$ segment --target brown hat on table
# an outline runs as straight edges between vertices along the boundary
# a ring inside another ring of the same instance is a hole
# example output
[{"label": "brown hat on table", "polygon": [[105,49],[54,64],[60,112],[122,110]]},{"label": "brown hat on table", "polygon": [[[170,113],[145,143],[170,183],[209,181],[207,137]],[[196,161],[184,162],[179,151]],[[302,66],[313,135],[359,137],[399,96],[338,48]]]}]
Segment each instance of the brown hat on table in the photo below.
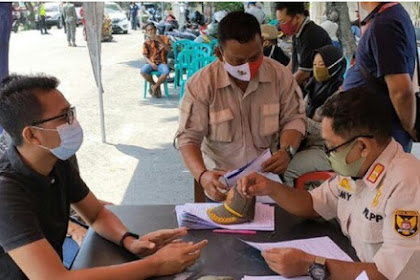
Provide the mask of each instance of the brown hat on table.
[{"label": "brown hat on table", "polygon": [[218,206],[213,208],[209,208],[207,211],[209,218],[216,223],[221,224],[238,224],[252,221],[254,219],[255,211],[255,204],[256,202],[255,197],[247,198],[241,195],[237,190],[235,185],[228,193],[224,204]]}]

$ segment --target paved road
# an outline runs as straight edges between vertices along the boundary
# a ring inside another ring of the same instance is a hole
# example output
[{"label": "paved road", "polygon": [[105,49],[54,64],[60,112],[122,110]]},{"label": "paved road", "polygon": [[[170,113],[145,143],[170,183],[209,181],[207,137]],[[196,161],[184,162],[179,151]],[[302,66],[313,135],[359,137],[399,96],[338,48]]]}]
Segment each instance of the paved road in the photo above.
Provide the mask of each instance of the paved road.
[{"label": "paved road", "polygon": [[77,29],[76,42],[78,47],[68,47],[64,32],[55,28],[50,30],[51,35],[42,35],[37,31],[24,31],[11,35],[10,72],[25,73],[35,73],[42,72],[56,76],[62,81],[59,88],[71,103],[77,107],[78,118],[84,129],[84,142],[78,154],[82,176],[92,190],[99,198],[120,204],[175,204],[188,202],[193,200],[192,178],[182,162],[178,152],[172,147],[172,141],[178,125],[178,91],[170,88],[171,96],[170,100],[143,98],[143,82],[138,72],[143,61],[141,57],[142,35],[141,31],[131,31],[126,35],[115,35],[113,42],[102,44],[102,63],[104,92],[104,103],[107,143],[102,143],[101,139],[98,95],[93,76],[87,47],[81,36],[81,28]]}]

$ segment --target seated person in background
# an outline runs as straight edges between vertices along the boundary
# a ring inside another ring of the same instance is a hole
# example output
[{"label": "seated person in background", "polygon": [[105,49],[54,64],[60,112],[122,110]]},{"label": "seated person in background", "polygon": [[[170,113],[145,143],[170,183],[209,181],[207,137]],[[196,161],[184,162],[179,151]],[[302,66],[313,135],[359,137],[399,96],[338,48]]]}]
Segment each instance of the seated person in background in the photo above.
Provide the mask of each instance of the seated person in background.
[{"label": "seated person in background", "polygon": [[333,12],[332,10],[328,16],[327,14],[327,18],[321,25],[321,27],[327,32],[331,39],[334,46],[341,49],[341,45],[339,41],[337,36],[337,32],[339,27],[337,23],[339,17],[337,11],[333,10]]},{"label": "seated person in background", "polygon": [[[286,170],[294,150],[298,148],[306,129],[305,125],[304,106],[300,89],[290,71],[276,62],[263,56],[263,52],[260,25],[253,15],[242,12],[232,12],[220,21],[218,35],[220,46],[214,50],[219,59],[190,78],[186,85],[185,94],[180,107],[180,117],[179,126],[175,139],[181,153],[184,163],[198,183],[203,187],[208,198],[217,201],[224,201],[227,196],[217,189],[228,189],[219,179],[226,171],[238,168],[250,162],[268,148],[273,148],[274,155],[264,163],[264,171],[280,174]],[[279,142],[281,148],[274,152]]]},{"label": "seated person in background", "polygon": [[304,94],[306,103],[307,131],[306,137],[302,142],[299,152],[293,158],[283,176],[284,183],[293,188],[295,179],[306,173],[316,171],[327,171],[332,169],[327,159],[324,148],[324,142],[320,134],[320,119],[314,119],[315,111],[321,107],[330,96],[337,92],[343,81],[343,75],[346,69],[346,61],[341,50],[331,45],[327,45],[319,49],[315,50],[313,61],[313,75],[304,89]]},{"label": "seated person in background", "polygon": [[263,49],[264,55],[277,61],[285,66],[287,66],[291,60],[283,51],[277,44],[278,44],[278,37],[279,33],[276,27],[272,25],[268,24],[263,24],[265,25],[261,25],[261,33],[263,40]]},{"label": "seated person in background", "polygon": [[[99,202],[83,181],[71,157],[76,153],[83,141],[83,131],[75,115],[75,110],[57,88],[59,82],[55,77],[11,75],[0,82],[0,123],[11,136],[12,144],[0,161],[0,280],[36,279],[144,279],[154,276],[176,274],[194,263],[206,241],[194,244],[172,241],[188,234],[185,228],[163,230],[150,233],[141,237],[129,232],[119,219]],[[70,205],[97,234],[136,255],[150,257],[121,265],[70,271],[63,266],[62,260],[63,256],[62,247],[66,236],[69,218]]]},{"label": "seated person in background", "polygon": [[194,42],[199,43],[209,43],[213,40],[217,39],[218,22],[213,22],[208,25],[206,31],[205,29],[205,34],[200,34],[195,40],[194,38]]},{"label": "seated person in background", "polygon": [[247,8],[245,12],[252,15],[258,20],[259,24],[261,24],[265,23],[266,19],[266,16],[260,4],[256,2],[248,2],[247,4]]},{"label": "seated person in background", "polygon": [[[391,137],[390,107],[386,102],[384,97],[365,88],[354,88],[348,91],[337,94],[327,101],[322,110],[322,135],[328,149],[327,153],[333,169],[338,175],[311,191],[290,188],[254,173],[240,180],[237,188],[240,193],[247,196],[268,195],[280,206],[290,213],[299,217],[312,218],[322,217],[327,220],[337,218],[344,235],[348,236],[361,262],[348,262],[317,257],[297,249],[281,248],[264,251],[263,256],[272,270],[286,277],[310,274],[312,279],[330,279],[353,280],[364,270],[370,279],[410,280],[419,278],[420,246],[419,222],[420,200],[420,162],[412,155],[404,152],[401,145]],[[315,278],[315,269],[319,277]]]},{"label": "seated person in background", "polygon": [[[156,35],[156,26],[152,23],[148,23],[145,28],[146,32],[146,39],[143,46],[143,55],[145,59],[146,63],[141,70],[141,74],[144,78],[144,79],[150,83],[150,87],[149,92],[152,96],[159,98],[161,97],[160,85],[165,81],[168,76],[170,71],[167,62],[167,52],[171,50],[171,46],[167,37],[163,35]],[[155,82],[150,74],[154,71],[158,71],[160,75],[157,81]]]},{"label": "seated person in background", "polygon": [[280,28],[285,35],[292,36],[293,45],[292,62],[289,66],[298,84],[303,88],[307,82],[311,75],[312,67],[312,58],[314,50],[326,45],[332,45],[332,42],[327,32],[321,27],[312,21],[309,16],[309,12],[306,10],[303,2],[278,2],[276,5],[276,16],[280,23]]}]

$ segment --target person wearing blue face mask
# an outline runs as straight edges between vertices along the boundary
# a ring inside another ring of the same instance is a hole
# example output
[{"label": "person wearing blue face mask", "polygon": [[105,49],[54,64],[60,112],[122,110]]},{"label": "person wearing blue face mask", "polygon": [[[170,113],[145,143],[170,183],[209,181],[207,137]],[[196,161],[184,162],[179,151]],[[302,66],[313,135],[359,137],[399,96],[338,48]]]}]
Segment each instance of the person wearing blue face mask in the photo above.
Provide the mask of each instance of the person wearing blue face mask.
[{"label": "person wearing blue face mask", "polygon": [[[185,164],[194,178],[203,188],[208,199],[221,202],[227,197],[220,190],[228,187],[218,180],[226,171],[236,169],[250,162],[268,148],[272,148],[273,156],[263,163],[264,172],[283,174],[300,143],[306,129],[302,93],[291,72],[278,62],[263,55],[263,43],[260,26],[255,17],[243,12],[232,12],[221,20],[218,31],[219,47],[215,49],[218,60],[200,71],[190,78],[186,85],[185,94],[181,104],[180,123],[175,139]],[[280,149],[276,148],[279,142]]]},{"label": "person wearing blue face mask", "polygon": [[[57,87],[59,83],[56,78],[42,75],[33,76],[11,75],[2,80],[0,84],[0,123],[8,132],[12,140],[12,144],[0,161],[0,280],[40,279],[141,279],[178,273],[194,263],[207,241],[195,243],[171,242],[187,234],[186,228],[161,230],[147,234],[141,237],[129,231],[116,216],[99,202],[81,178],[73,158],[83,143],[83,131],[76,117],[75,108],[69,104]],[[140,257],[149,256],[123,265],[75,271],[66,270],[62,262],[63,255],[62,246],[66,236],[70,209],[70,205],[97,234]]]},{"label": "person wearing blue face mask", "polygon": [[287,248],[280,248],[264,251],[262,255],[271,269],[285,277],[291,277],[309,274],[314,280],[325,280],[330,279],[353,280],[365,270],[369,279],[382,280],[387,279],[392,280],[419,279],[420,241],[419,215],[420,207],[420,161],[410,154],[404,152],[402,146],[391,137],[392,129],[387,101],[382,95],[366,87],[358,87],[336,94],[326,101],[322,109],[322,137],[325,141],[327,157],[337,175],[311,191],[290,188],[282,184],[270,180],[257,173],[252,174],[240,180],[236,189],[243,195],[249,197],[263,195],[268,195],[281,207],[293,215],[313,219],[321,217],[327,220],[337,219],[344,235],[348,237],[361,262],[347,262],[313,255],[297,249]]}]

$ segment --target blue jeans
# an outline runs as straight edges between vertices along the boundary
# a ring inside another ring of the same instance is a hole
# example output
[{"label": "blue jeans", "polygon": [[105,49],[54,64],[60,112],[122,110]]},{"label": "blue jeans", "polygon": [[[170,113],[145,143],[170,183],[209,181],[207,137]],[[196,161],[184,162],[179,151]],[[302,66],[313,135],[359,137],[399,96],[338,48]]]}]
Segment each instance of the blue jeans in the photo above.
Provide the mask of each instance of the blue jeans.
[{"label": "blue jeans", "polygon": [[[168,75],[170,71],[168,65],[162,63],[157,65],[158,67],[157,71],[161,74],[159,75]],[[154,71],[151,65],[149,64],[145,64],[141,69],[141,74],[145,74],[149,75]]]}]

